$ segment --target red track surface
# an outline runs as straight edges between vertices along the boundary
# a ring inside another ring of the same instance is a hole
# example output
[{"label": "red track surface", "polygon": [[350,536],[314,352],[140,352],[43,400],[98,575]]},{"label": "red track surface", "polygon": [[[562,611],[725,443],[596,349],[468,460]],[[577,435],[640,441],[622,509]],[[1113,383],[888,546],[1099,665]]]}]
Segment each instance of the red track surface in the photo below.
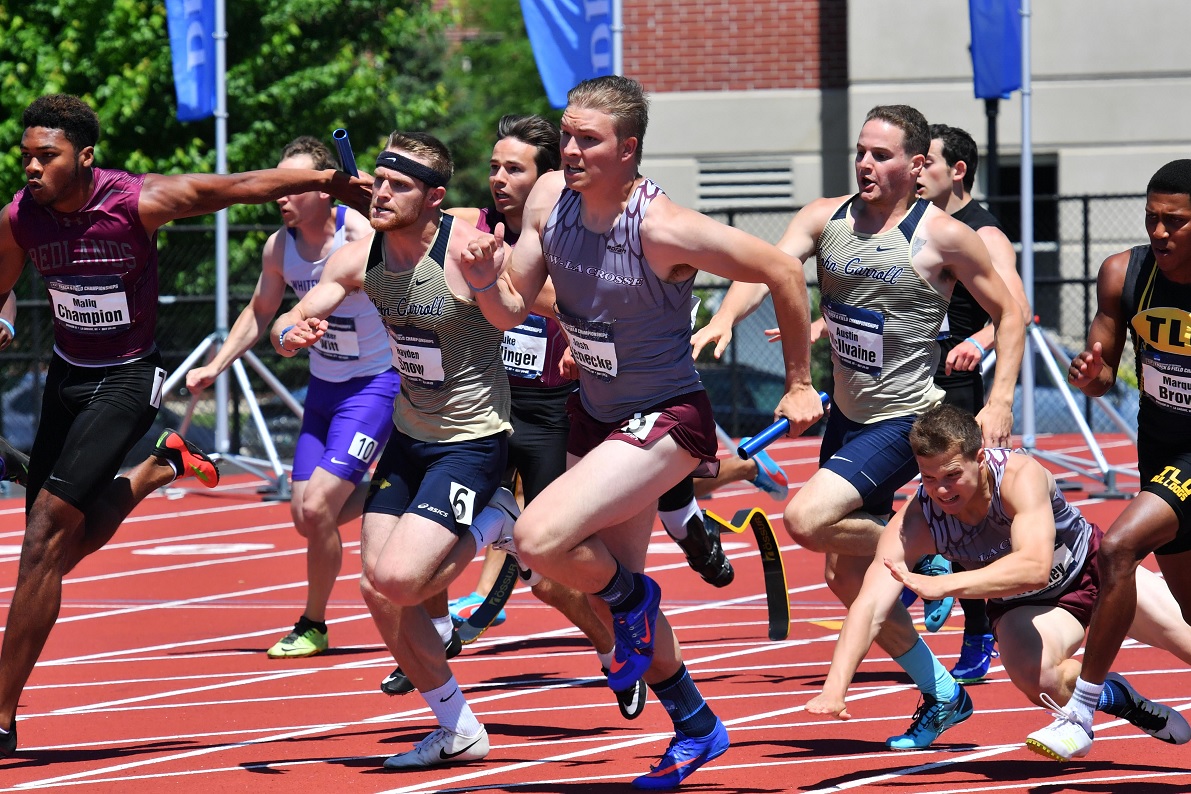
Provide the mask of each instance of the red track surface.
[{"label": "red track surface", "polygon": [[[287,505],[261,502],[251,481],[233,478],[216,492],[155,495],[138,508],[109,546],[85,561],[65,582],[62,615],[21,702],[19,757],[0,763],[0,789],[97,792],[346,791],[455,791],[584,792],[622,791],[661,754],[671,734],[670,722],[655,700],[635,723],[621,720],[592,652],[578,632],[522,589],[512,597],[508,622],[485,635],[451,665],[492,738],[492,751],[484,762],[427,772],[387,773],[378,769],[384,757],[404,750],[434,726],[419,696],[385,697],[377,686],[393,666],[358,595],[358,525],[345,528],[345,567],[330,608],[332,652],[305,660],[268,661],[263,650],[290,628],[304,601],[304,547],[289,522]],[[978,713],[927,751],[898,755],[884,750],[883,739],[906,728],[918,698],[899,669],[876,650],[861,668],[848,698],[854,720],[844,723],[807,716],[803,706],[821,687],[843,610],[822,584],[822,557],[784,543],[793,619],[788,641],[768,642],[760,566],[749,534],[724,538],[738,575],[730,587],[715,591],[688,570],[680,553],[658,530],[649,570],[663,586],[663,607],[679,633],[690,672],[731,733],[733,748],[691,778],[683,790],[737,792],[876,790],[907,792],[1191,791],[1191,747],[1170,748],[1100,714],[1093,754],[1082,762],[1057,765],[1023,750],[1024,734],[1049,722],[1047,714],[1025,701],[998,668],[971,691]],[[1185,708],[1189,677],[1182,663],[1164,653],[1130,643],[1116,663],[1144,693]],[[24,513],[20,501],[0,501],[0,558],[0,587],[7,602],[16,573]],[[726,490],[704,504],[729,518],[739,508],[764,504],[780,531],[780,506],[746,485]],[[796,484],[813,472],[817,440],[778,443],[772,451]],[[948,625],[926,640],[949,666],[959,648],[959,609]],[[1106,527],[1125,503],[1072,497],[1092,519]],[[1132,461],[1133,448],[1117,441],[1106,450],[1110,460]],[[1080,448],[1069,438],[1039,440],[1046,448]],[[462,595],[478,573],[476,565],[455,588]]]}]

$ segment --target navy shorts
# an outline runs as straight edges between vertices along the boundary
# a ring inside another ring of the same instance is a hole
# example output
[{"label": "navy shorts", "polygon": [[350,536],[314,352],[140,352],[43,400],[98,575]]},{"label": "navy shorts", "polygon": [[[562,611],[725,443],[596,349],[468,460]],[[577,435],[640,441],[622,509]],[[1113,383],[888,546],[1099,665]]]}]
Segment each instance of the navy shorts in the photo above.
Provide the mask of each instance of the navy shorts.
[{"label": "navy shorts", "polygon": [[860,494],[864,510],[876,516],[892,514],[895,492],[918,474],[918,466],[908,440],[909,433],[916,416],[895,417],[870,424],[860,424],[845,417],[838,407],[832,407],[820,450],[820,467],[832,471],[846,479]]},{"label": "navy shorts", "polygon": [[292,479],[296,481],[308,481],[317,466],[342,479],[358,484],[386,443],[393,428],[392,417],[394,399],[399,389],[400,379],[395,369],[390,369],[376,375],[353,378],[343,382],[333,382],[311,377],[308,388],[304,414],[294,456]]},{"label": "navy shorts", "polygon": [[394,430],[374,472],[363,512],[400,516],[409,513],[422,516],[456,533],[466,530],[500,485],[507,458],[507,434],[502,432],[484,438],[457,442],[422,442]]}]

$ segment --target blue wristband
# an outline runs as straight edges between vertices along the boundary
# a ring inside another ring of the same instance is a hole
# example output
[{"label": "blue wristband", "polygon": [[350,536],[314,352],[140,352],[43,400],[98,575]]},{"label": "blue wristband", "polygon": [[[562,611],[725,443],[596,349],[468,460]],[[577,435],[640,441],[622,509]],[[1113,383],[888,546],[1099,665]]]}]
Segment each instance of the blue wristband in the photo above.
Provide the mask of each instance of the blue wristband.
[{"label": "blue wristband", "polygon": [[285,327],[280,333],[278,337],[278,344],[281,349],[289,352],[293,352],[284,344],[284,338],[289,330],[293,329],[296,326],[292,324]]},{"label": "blue wristband", "polygon": [[472,285],[468,282],[469,288],[475,293],[482,293],[494,288],[499,280],[499,274],[490,284],[482,288],[477,288]]},{"label": "blue wristband", "polygon": [[12,323],[7,320],[3,318],[0,318],[0,324],[9,331],[11,337],[15,340],[15,329]]},{"label": "blue wristband", "polygon": [[967,337],[964,341],[971,344],[980,350],[982,359],[987,353],[987,350],[976,340],[972,337]]}]

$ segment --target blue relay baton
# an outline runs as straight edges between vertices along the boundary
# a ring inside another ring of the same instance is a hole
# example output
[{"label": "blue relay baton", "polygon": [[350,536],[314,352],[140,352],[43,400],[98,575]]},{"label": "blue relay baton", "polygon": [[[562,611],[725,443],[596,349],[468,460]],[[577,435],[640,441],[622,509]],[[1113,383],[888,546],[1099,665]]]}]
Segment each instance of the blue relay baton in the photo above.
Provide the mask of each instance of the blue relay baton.
[{"label": "blue relay baton", "polygon": [[349,139],[347,130],[343,128],[335,129],[332,135],[333,140],[338,152],[341,163],[342,170],[348,174],[355,177],[359,176]]},{"label": "blue relay baton", "polygon": [[[740,458],[748,460],[779,438],[783,437],[789,430],[789,419],[782,417],[738,447],[737,451]],[[829,396],[824,392],[819,392],[820,399],[826,407],[829,401]]]}]

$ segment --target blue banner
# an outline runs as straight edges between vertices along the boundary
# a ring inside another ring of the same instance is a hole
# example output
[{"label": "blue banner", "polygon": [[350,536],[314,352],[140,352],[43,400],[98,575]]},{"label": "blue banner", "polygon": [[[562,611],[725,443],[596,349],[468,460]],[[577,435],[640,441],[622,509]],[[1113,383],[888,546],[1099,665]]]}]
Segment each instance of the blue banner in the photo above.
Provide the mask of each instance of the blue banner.
[{"label": "blue banner", "polygon": [[971,35],[971,55],[973,64],[975,96],[980,99],[1009,98],[1012,91],[1020,89],[1022,85],[1021,64],[1021,18],[1018,0],[969,0]]},{"label": "blue banner", "polygon": [[566,93],[582,80],[613,73],[612,4],[618,0],[521,0],[524,20],[540,75],[551,105],[556,108],[566,107]]},{"label": "blue banner", "polygon": [[215,24],[215,0],[165,0],[178,109],[177,116],[180,121],[195,121],[213,116],[216,104],[216,66],[214,32]]}]

